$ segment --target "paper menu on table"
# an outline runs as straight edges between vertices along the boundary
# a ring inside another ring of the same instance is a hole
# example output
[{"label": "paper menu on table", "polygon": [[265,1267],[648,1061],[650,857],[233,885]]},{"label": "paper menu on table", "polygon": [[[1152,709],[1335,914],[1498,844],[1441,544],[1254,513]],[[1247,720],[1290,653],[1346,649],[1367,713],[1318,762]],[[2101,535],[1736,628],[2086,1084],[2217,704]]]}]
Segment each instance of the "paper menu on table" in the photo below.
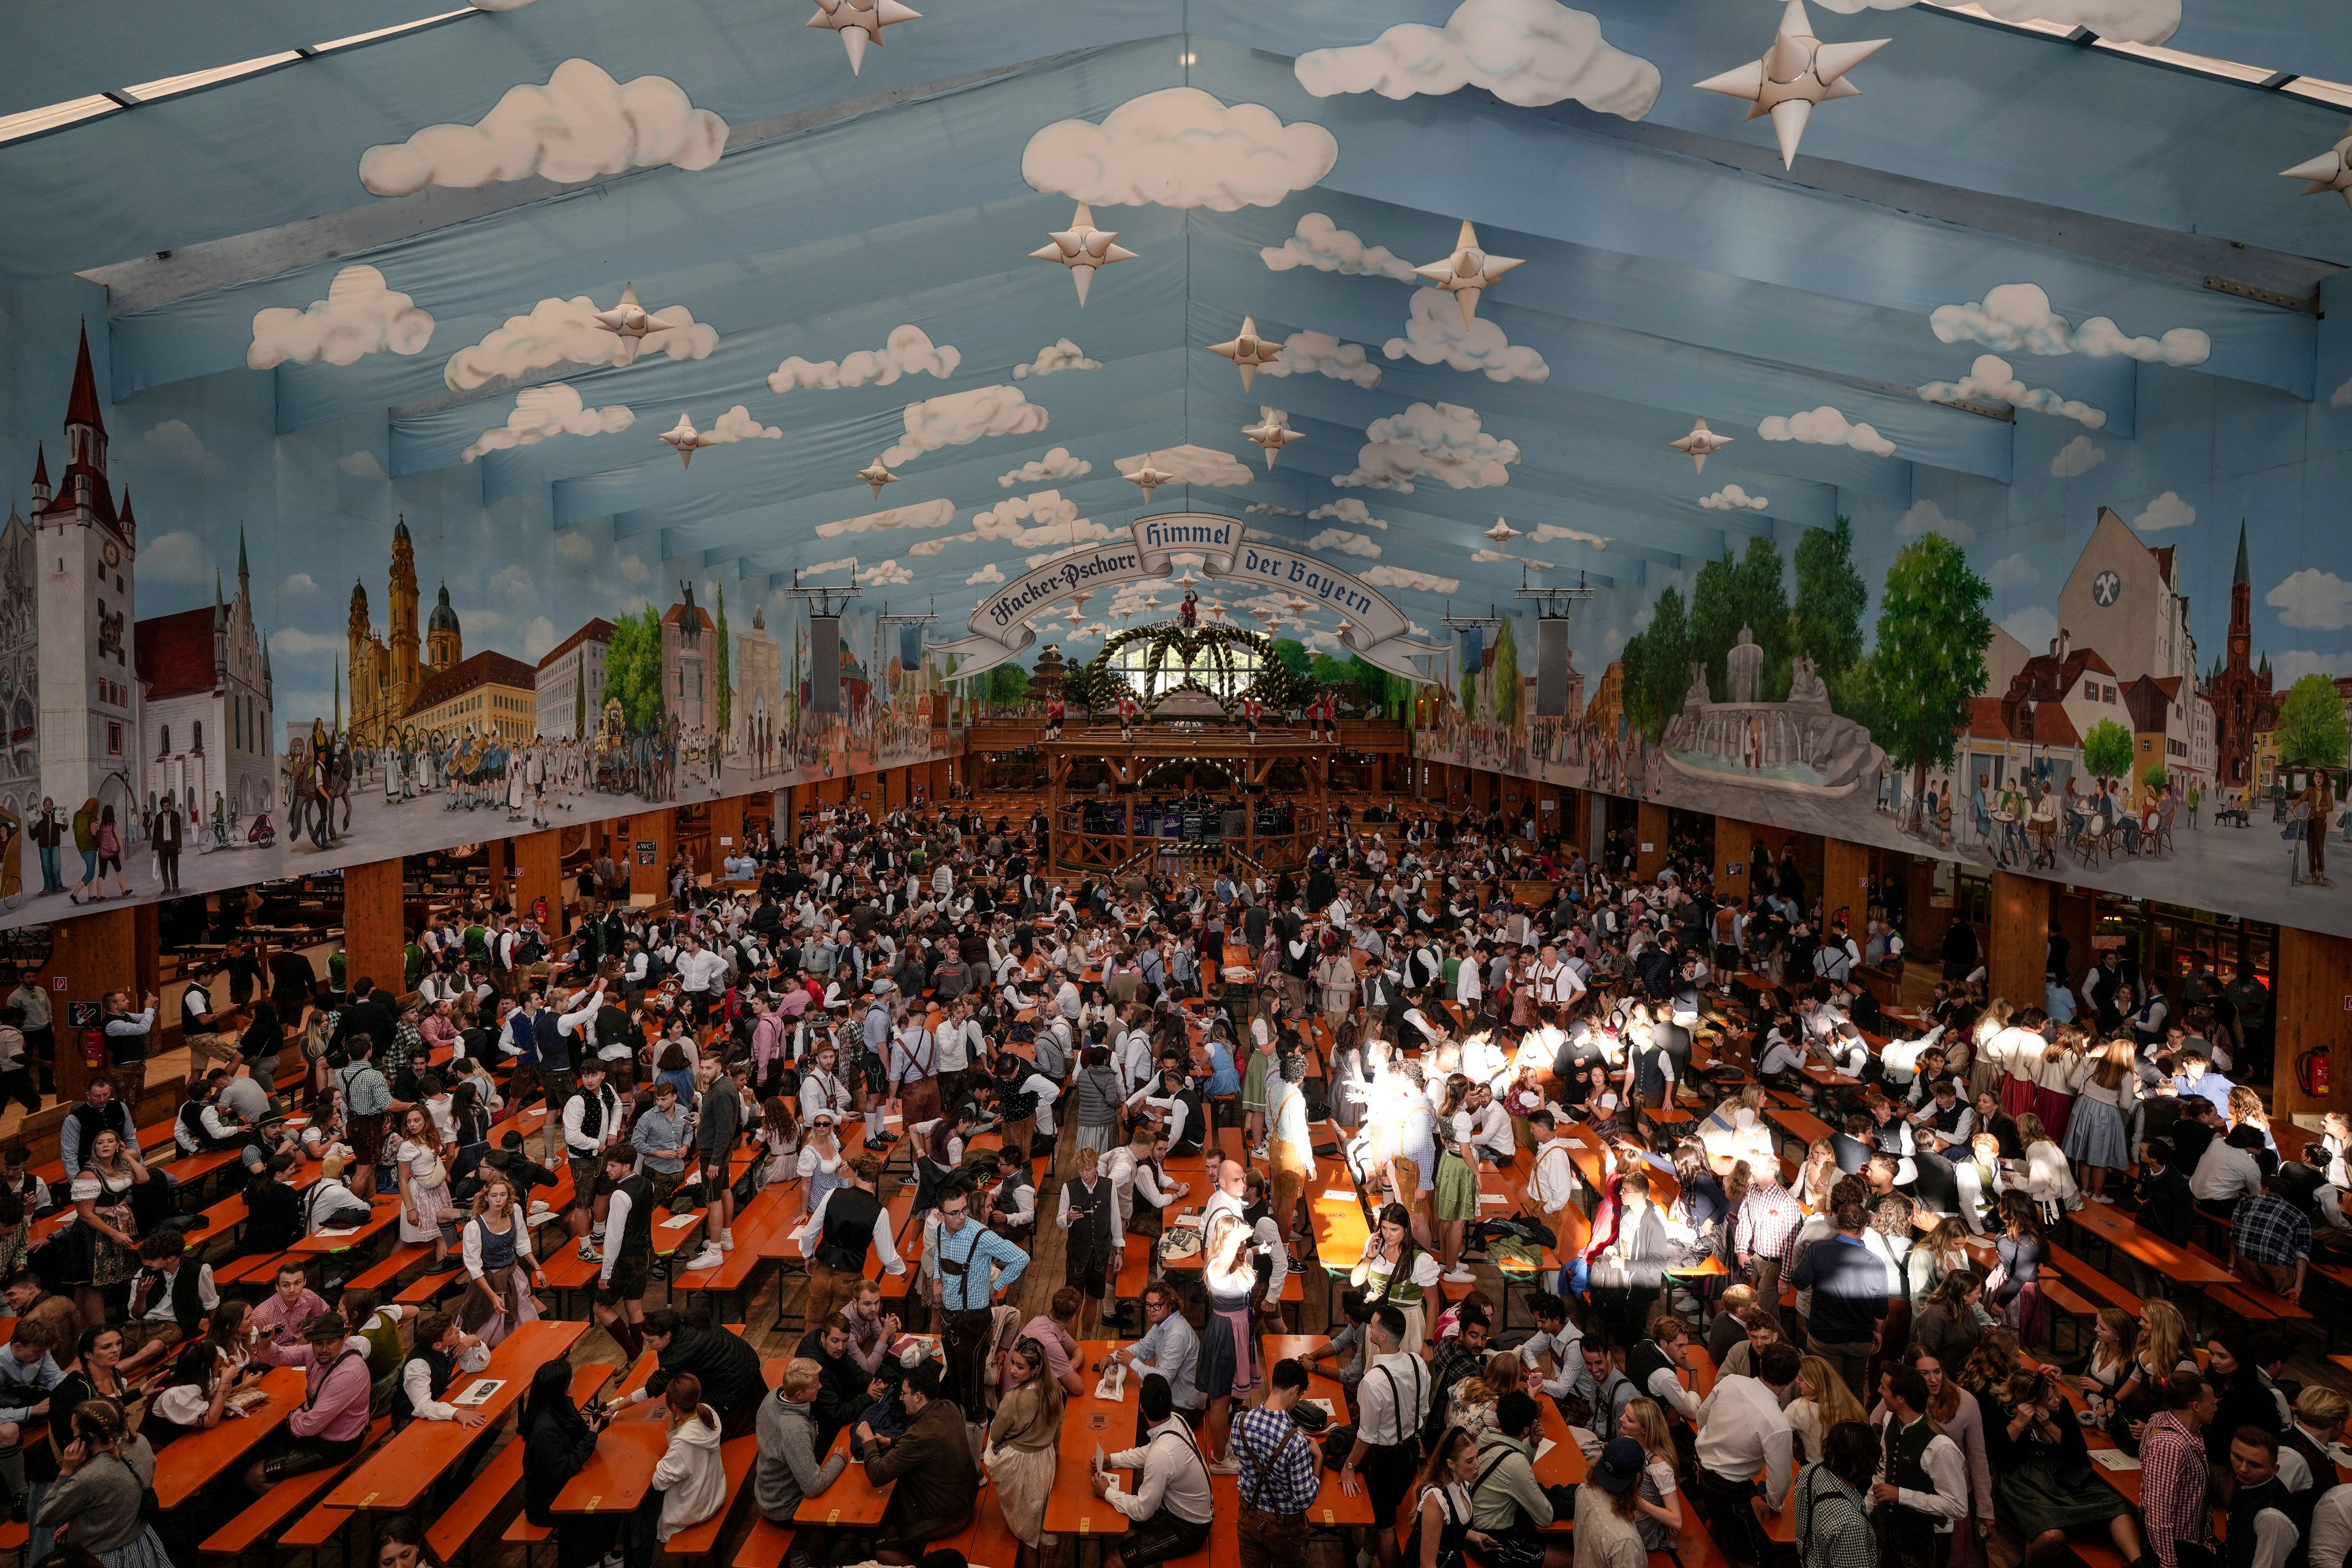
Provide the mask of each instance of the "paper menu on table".
[{"label": "paper menu on table", "polygon": [[1327,1189],[1321,1195],[1323,1199],[1335,1202],[1353,1202],[1357,1200],[1357,1194],[1349,1191],[1336,1189]]},{"label": "paper menu on table", "polygon": [[1540,1462],[1557,1445],[1553,1440],[1547,1437],[1540,1439],[1533,1456],[1533,1462]]},{"label": "paper menu on table", "polygon": [[477,1380],[461,1394],[455,1397],[450,1403],[462,1405],[478,1406],[486,1403],[504,1386],[504,1380],[482,1378]]},{"label": "paper menu on table", "polygon": [[357,1235],[360,1226],[324,1227],[313,1233],[314,1237],[341,1238]]},{"label": "paper menu on table", "polygon": [[662,1222],[665,1228],[680,1228],[698,1222],[703,1217],[699,1210],[670,1217]]},{"label": "paper menu on table", "polygon": [[1335,1421],[1339,1420],[1339,1412],[1331,1400],[1326,1397],[1302,1397],[1299,1404],[1319,1407],[1329,1420]]},{"label": "paper menu on table", "polygon": [[2115,1448],[2096,1448],[2088,1450],[2089,1456],[2093,1462],[2110,1471],[2128,1471],[2141,1468],[2141,1460]]}]

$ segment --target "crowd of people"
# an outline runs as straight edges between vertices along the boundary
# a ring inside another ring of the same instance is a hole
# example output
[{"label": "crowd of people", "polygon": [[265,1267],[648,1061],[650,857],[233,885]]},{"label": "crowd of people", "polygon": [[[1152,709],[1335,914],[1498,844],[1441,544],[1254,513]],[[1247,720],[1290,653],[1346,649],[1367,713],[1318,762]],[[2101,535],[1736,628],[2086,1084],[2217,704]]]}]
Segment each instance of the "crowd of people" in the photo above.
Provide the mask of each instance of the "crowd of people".
[{"label": "crowd of people", "polygon": [[[173,1138],[186,1154],[227,1152],[246,1217],[226,1250],[139,1142],[123,1090],[97,1076],[61,1133],[61,1186],[13,1156],[0,1186],[0,1280],[17,1320],[0,1369],[0,1485],[23,1501],[39,1559],[60,1541],[121,1568],[171,1560],[137,1500],[173,1440],[241,1414],[268,1368],[303,1368],[308,1397],[241,1479],[164,1532],[361,1451],[372,1419],[470,1422],[449,1388],[542,1309],[548,1261],[569,1252],[590,1268],[593,1322],[630,1359],[650,1353],[668,1440],[644,1507],[619,1519],[552,1510],[614,1411],[574,1405],[565,1363],[543,1365],[520,1405],[527,1516],[555,1530],[562,1568],[635,1568],[727,1501],[720,1443],[756,1436],[755,1506],[781,1523],[856,1463],[893,1494],[865,1550],[915,1563],[993,1507],[1031,1568],[1045,1550],[1066,1401],[1108,1376],[1133,1390],[1135,1447],[1104,1456],[1094,1485],[1130,1523],[1106,1561],[1142,1568],[1197,1551],[1213,1526],[1213,1476],[1234,1477],[1244,1564],[1297,1563],[1326,1467],[1382,1521],[1364,1547],[1380,1563],[1633,1564],[1698,1521],[1734,1563],[1772,1562],[1772,1519],[1791,1508],[1806,1568],[1967,1568],[2001,1528],[2035,1552],[2097,1537],[2136,1566],[2267,1568],[2352,1546],[2352,1489],[2332,1486],[2344,1395],[2283,1382],[2287,1341],[2227,1331],[2197,1346],[2171,1280],[2137,1277],[2142,1313],[2105,1312],[2077,1355],[2048,1352],[2038,1273],[2068,1209],[2115,1201],[2173,1240],[2203,1215],[2247,1278],[2292,1300],[2344,1226],[2344,1123],[2284,1163],[2259,1096],[2227,1075],[2268,1048],[2267,1020],[2241,986],[2194,974],[2168,1015],[2162,986],[2108,952],[2077,980],[2063,949],[2030,1005],[1989,996],[1969,935],[1948,937],[1929,1007],[1891,1010],[1870,984],[1906,962],[1899,919],[1822,909],[1794,864],[1758,847],[1751,892],[1719,899],[1697,854],[1637,878],[1628,845],[1591,858],[1482,812],[1334,823],[1297,877],[1065,877],[1038,855],[1045,827],[959,807],[918,815],[828,809],[745,844],[712,886],[680,878],[656,910],[609,900],[593,867],[571,921],[483,900],[423,924],[396,981],[237,952],[197,968],[178,1005],[191,1065]],[[805,1247],[804,1331],[772,1388],[751,1343],[691,1307],[646,1308],[657,1213],[703,1216],[685,1274],[724,1268],[755,1201]],[[376,1196],[397,1197],[396,1236],[454,1284],[422,1312],[287,1264],[254,1302],[219,1286],[213,1267],[368,1217]],[[1311,1262],[1341,1282],[1339,1331],[1310,1363],[1265,1357],[1288,1273]],[[1307,1190],[1326,1136],[1357,1181],[1370,1224],[1360,1256],[1315,1256]],[[1533,1333],[1508,1334],[1486,1285],[1549,1247],[1562,1266],[1532,1294]],[[120,1074],[146,1072],[157,1004],[123,995],[107,1010]],[[1574,1496],[1536,1479],[1546,1399],[1588,1461]],[[1803,1097],[1829,1131],[1785,1165],[1765,1110],[1774,1091]],[[2093,1469],[2087,1431],[2143,1465],[2137,1510]],[[1313,1366],[1347,1393],[1336,1436],[1302,1399]],[[1043,1229],[1058,1237],[1062,1268],[1014,1306]],[[910,1187],[921,1247],[902,1249],[892,1186]],[[0,1061],[31,1020],[19,992],[0,1016]],[[1129,1239],[1147,1247],[1146,1285],[1121,1298]],[[64,1206],[75,1220],[35,1247],[32,1220]],[[1113,1335],[1121,1348],[1090,1366],[1079,1345]],[[1539,908],[1510,896],[1526,880],[1553,884]]]}]

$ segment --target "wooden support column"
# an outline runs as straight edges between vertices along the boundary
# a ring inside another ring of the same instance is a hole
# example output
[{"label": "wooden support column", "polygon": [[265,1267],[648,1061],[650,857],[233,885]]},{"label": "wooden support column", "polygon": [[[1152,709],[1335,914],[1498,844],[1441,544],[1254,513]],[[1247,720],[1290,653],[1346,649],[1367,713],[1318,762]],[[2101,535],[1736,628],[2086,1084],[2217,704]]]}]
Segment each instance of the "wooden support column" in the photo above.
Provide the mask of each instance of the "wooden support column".
[{"label": "wooden support column", "polygon": [[1847,841],[1826,837],[1822,839],[1822,918],[1825,923],[1836,921],[1842,911],[1849,931],[1859,942],[1868,919],[1867,909],[1868,853],[1865,847]]},{"label": "wooden support column", "polygon": [[[632,895],[651,894],[657,902],[667,894],[667,868],[676,849],[676,826],[674,807],[637,814],[628,819],[626,851],[627,879]],[[641,847],[650,844],[653,849],[649,856],[639,854]]]},{"label": "wooden support column", "polygon": [[1719,816],[1715,818],[1714,848],[1714,874],[1717,898],[1726,901],[1744,904],[1753,887],[1754,869],[1751,864],[1754,831],[1746,821]]},{"label": "wooden support column", "polygon": [[551,941],[566,933],[568,928],[562,867],[562,829],[550,829],[520,837],[512,842],[517,873],[513,898],[518,910],[528,912],[543,898],[549,910],[544,931]]},{"label": "wooden support column", "polygon": [[1668,858],[1669,814],[1665,805],[1643,802],[1638,804],[1636,854],[1637,877],[1644,879],[1652,878],[1665,866]]},{"label": "wooden support column", "polygon": [[2018,1006],[2040,1005],[2043,998],[2050,912],[2050,884],[2041,879],[1997,869],[1992,874],[1990,931],[1985,948],[1990,995],[2006,998]]},{"label": "wooden support column", "polygon": [[69,1104],[80,1099],[90,1072],[84,1064],[79,1034],[70,1025],[72,1003],[100,1004],[110,991],[131,990],[134,1005],[142,999],[138,981],[137,925],[134,910],[126,908],[61,921],[54,925],[51,959],[42,979],[49,993],[57,1055],[55,1074],[59,1101]]},{"label": "wooden support column", "polygon": [[710,837],[714,873],[719,872],[728,856],[739,853],[746,839],[746,799],[740,795],[714,801],[709,807]]},{"label": "wooden support column", "polygon": [[[2326,1110],[2352,1109],[2352,940],[2282,926],[2273,977],[2273,1116],[2314,1117]],[[2296,1059],[2309,1050],[2325,1050],[2329,1056],[2328,1093],[2315,1096],[2303,1089]]]},{"label": "wooden support column", "polygon": [[404,860],[395,858],[345,868],[343,874],[346,985],[355,985],[362,978],[373,979],[380,988],[397,994],[404,990],[405,937],[403,901]]}]

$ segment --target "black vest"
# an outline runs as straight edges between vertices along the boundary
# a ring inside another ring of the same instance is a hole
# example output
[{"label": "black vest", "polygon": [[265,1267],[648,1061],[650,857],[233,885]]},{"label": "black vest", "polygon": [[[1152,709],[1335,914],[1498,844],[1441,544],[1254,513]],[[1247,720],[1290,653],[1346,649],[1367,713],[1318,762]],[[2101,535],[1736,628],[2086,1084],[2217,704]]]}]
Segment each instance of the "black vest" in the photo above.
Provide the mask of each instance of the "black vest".
[{"label": "black vest", "polygon": [[592,1143],[600,1143],[603,1139],[607,1108],[604,1096],[611,1092],[608,1088],[601,1088],[597,1092],[592,1093],[584,1089],[576,1089],[572,1099],[583,1104],[581,1134]]},{"label": "black vest", "polygon": [[128,1110],[121,1100],[110,1100],[103,1110],[84,1100],[74,1107],[68,1117],[79,1130],[79,1151],[82,1163],[89,1163],[98,1132],[104,1131],[114,1131],[128,1147],[135,1148],[135,1137]]},{"label": "black vest", "polygon": [[1206,1130],[1206,1116],[1201,1095],[1197,1089],[1188,1086],[1178,1092],[1177,1100],[1186,1107],[1186,1113],[1182,1139],[1171,1147],[1171,1155],[1181,1157],[1199,1154],[1203,1148]]},{"label": "black vest", "polygon": [[1659,1370],[1674,1371],[1674,1364],[1654,1340],[1644,1339],[1636,1344],[1627,1356],[1625,1375],[1643,1397],[1650,1397],[1652,1376]]},{"label": "black vest", "polygon": [[167,1286],[173,1318],[186,1337],[194,1337],[205,1314],[199,1295],[202,1264],[192,1257],[184,1259],[176,1273],[167,1280],[162,1271],[150,1268],[143,1272],[148,1283],[148,1307],[151,1310],[155,1304],[153,1294],[159,1285]]},{"label": "black vest", "polygon": [[1115,1205],[1115,1188],[1108,1177],[1099,1177],[1090,1193],[1083,1181],[1074,1178],[1064,1186],[1072,1216],[1065,1248],[1073,1262],[1090,1262],[1109,1258]]},{"label": "black vest", "polygon": [[2327,1487],[2325,1472],[2315,1473],[2314,1485],[2300,1493],[2290,1491],[2276,1476],[2256,1488],[2238,1487],[2228,1509],[2227,1533],[2221,1553],[2226,1568],[2251,1568],[2256,1545],[2255,1518],[2264,1510],[2277,1510],[2294,1524],[2298,1539],[2285,1560],[2287,1568],[2304,1568],[2308,1561],[2312,1511]]},{"label": "black vest", "polygon": [[825,1199],[825,1221],[814,1259],[828,1268],[846,1272],[861,1272],[871,1252],[874,1223],[884,1209],[877,1194],[859,1186],[843,1186],[835,1189]]},{"label": "black vest", "polygon": [[[1881,1428],[1885,1479],[1899,1489],[1933,1493],[1937,1487],[1924,1467],[1924,1455],[1931,1442],[1941,1434],[1941,1428],[1929,1417],[1906,1426],[1892,1415]],[[1890,1540],[1896,1542],[1931,1540],[1936,1532],[1936,1517],[1898,1504],[1880,1512],[1881,1526]]]},{"label": "black vest", "polygon": [[[407,1363],[421,1362],[428,1368],[430,1379],[430,1398],[436,1402],[440,1400],[453,1380],[456,1365],[455,1355],[435,1347],[428,1346],[413,1352],[403,1363],[402,1375],[404,1379]],[[392,1422],[395,1431],[404,1427],[415,1417],[413,1407],[404,1387],[395,1396],[392,1410]]]},{"label": "black vest", "polygon": [[635,1251],[650,1257],[652,1215],[655,1205],[653,1184],[643,1173],[635,1173],[623,1180],[614,1190],[631,1196],[631,1205],[618,1242],[625,1253]]},{"label": "black vest", "polygon": [[1923,1152],[1912,1160],[1915,1180],[1905,1189],[1916,1203],[1929,1213],[1941,1216],[1958,1215],[1960,1204],[1959,1190],[1955,1168],[1949,1158]]}]

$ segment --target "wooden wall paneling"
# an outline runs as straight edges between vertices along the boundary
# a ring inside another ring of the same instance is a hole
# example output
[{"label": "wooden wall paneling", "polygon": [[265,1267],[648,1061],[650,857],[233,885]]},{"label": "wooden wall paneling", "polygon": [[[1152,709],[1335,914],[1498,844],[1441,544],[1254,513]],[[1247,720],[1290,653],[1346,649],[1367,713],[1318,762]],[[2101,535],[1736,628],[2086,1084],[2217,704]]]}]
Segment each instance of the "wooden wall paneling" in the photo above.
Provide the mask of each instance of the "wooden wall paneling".
[{"label": "wooden wall paneling", "polygon": [[539,900],[545,899],[549,911],[545,930],[551,941],[564,934],[568,929],[562,864],[562,829],[548,829],[517,837],[512,844],[517,873],[514,898],[519,910],[529,911]]},{"label": "wooden wall paneling", "polygon": [[1754,830],[1745,821],[1717,816],[1715,820],[1714,874],[1717,897],[1727,900],[1744,903],[1754,885],[1750,862]]},{"label": "wooden wall paneling", "polygon": [[[2273,1114],[2314,1116],[2327,1110],[2352,1110],[2352,940],[2282,926],[2273,975],[2274,1067]],[[2315,1096],[2303,1089],[2298,1058],[2313,1049],[2328,1052],[2328,1093]]]},{"label": "wooden wall paneling", "polygon": [[1638,806],[1636,850],[1638,877],[1645,879],[1654,876],[1666,863],[1669,848],[1669,814],[1665,805],[1642,802]]},{"label": "wooden wall paneling", "polygon": [[2040,1005],[2044,995],[2044,976],[2049,929],[2051,884],[2044,880],[1996,869],[1992,876],[1990,929],[1985,947],[1990,994],[2007,998],[2018,1005]]},{"label": "wooden wall paneling", "polygon": [[[628,821],[627,864],[628,883],[633,895],[651,894],[657,902],[667,895],[667,870],[676,848],[676,823],[674,807],[634,815]],[[640,847],[650,843],[653,848],[650,856],[640,855]]]},{"label": "wooden wall paneling", "polygon": [[398,994],[404,986],[405,937],[403,896],[404,861],[395,858],[344,868],[343,876],[346,984],[353,985],[362,978],[373,979],[378,985]]},{"label": "wooden wall paneling", "polygon": [[1822,839],[1822,860],[1821,887],[1823,921],[1835,922],[1842,914],[1850,933],[1859,942],[1866,929],[1869,868],[1868,850],[1863,846],[1834,838]]}]

